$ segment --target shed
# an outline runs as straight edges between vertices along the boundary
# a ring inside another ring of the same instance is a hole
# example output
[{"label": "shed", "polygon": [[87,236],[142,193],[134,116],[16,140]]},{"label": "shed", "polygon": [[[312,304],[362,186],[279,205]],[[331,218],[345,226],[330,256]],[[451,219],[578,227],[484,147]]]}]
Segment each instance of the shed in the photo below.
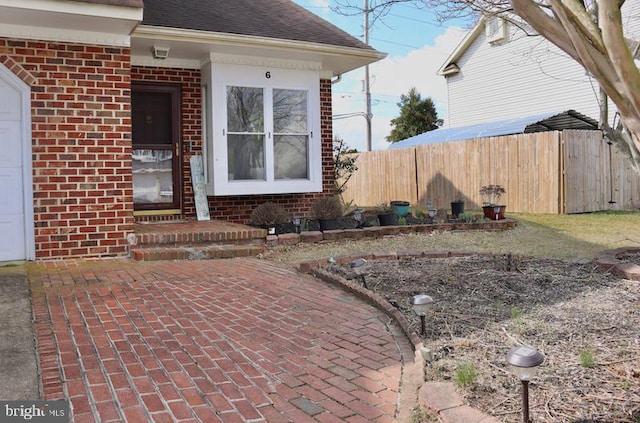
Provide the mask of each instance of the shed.
[{"label": "shed", "polygon": [[423,133],[390,145],[388,149],[397,149],[422,145],[464,140],[476,138],[548,131],[559,131],[567,129],[598,130],[598,121],[574,110],[567,110],[560,112],[553,112],[523,117],[483,123],[454,128],[443,128]]}]

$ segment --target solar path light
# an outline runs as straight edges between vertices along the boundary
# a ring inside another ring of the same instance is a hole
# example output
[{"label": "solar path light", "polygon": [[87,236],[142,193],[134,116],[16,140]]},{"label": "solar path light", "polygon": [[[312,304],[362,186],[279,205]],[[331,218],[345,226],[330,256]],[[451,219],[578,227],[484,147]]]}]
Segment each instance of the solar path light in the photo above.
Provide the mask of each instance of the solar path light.
[{"label": "solar path light", "polygon": [[428,211],[428,216],[430,217],[431,221],[432,224],[437,212],[437,210],[435,209],[430,208]]},{"label": "solar path light", "polygon": [[499,220],[499,215],[501,208],[501,206],[494,206],[493,209],[495,217],[495,220]]},{"label": "solar path light", "polygon": [[362,216],[363,210],[361,209],[357,209],[353,211],[353,215],[354,219],[357,223],[357,228],[361,228],[362,222]]},{"label": "solar path light", "polygon": [[434,302],[433,298],[428,295],[420,294],[413,296],[412,303],[413,310],[416,315],[420,317],[421,325],[421,335],[425,337],[426,331],[425,327],[426,325],[426,318],[427,312],[430,306]]},{"label": "solar path light", "polygon": [[367,264],[367,260],[363,258],[360,258],[355,260],[350,263],[350,266],[361,281],[362,284],[364,288],[368,289],[363,272],[364,268],[363,267]]},{"label": "solar path light", "polygon": [[524,423],[530,423],[529,414],[529,399],[528,392],[529,382],[536,372],[537,368],[544,360],[544,356],[534,348],[527,346],[522,346],[511,349],[506,356],[507,363],[511,365],[514,371],[522,383],[522,410]]},{"label": "solar path light", "polygon": [[300,234],[301,231],[302,217],[300,214],[297,213],[293,215],[292,222],[294,225],[296,229],[296,233]]}]

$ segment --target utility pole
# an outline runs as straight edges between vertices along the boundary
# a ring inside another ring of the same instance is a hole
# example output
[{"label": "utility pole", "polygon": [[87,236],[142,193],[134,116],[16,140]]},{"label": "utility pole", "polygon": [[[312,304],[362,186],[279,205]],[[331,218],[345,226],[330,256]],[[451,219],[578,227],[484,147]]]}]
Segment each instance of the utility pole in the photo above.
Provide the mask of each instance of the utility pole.
[{"label": "utility pole", "polygon": [[[369,67],[368,63],[365,67],[365,79],[364,83],[366,106],[366,115],[365,117],[367,125],[367,151],[372,151],[372,127],[371,123],[372,119],[371,106],[370,80]],[[364,40],[365,44],[369,45],[369,5],[368,0],[364,0]]]}]

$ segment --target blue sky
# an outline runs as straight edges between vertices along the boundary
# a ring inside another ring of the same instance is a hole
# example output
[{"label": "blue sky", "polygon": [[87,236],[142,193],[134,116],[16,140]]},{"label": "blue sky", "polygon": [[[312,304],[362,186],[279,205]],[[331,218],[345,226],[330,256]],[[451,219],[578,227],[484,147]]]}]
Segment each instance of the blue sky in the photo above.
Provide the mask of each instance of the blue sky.
[{"label": "blue sky", "polygon": [[[384,140],[391,130],[390,121],[399,114],[398,104],[401,94],[406,94],[414,85],[423,97],[431,97],[435,103],[438,116],[445,119],[447,114],[446,85],[443,77],[436,75],[436,71],[462,39],[464,31],[460,26],[439,24],[429,10],[421,9],[408,5],[400,4],[393,7],[384,20],[376,22],[369,34],[371,47],[388,54],[387,58],[370,66],[373,122],[372,145],[374,150],[386,149],[389,143]],[[341,82],[333,86],[333,115],[362,112],[366,110],[363,87],[364,69],[358,69],[344,75]],[[331,6],[336,6],[335,0],[293,0],[298,4],[356,37],[362,40],[364,19],[362,15],[344,16],[331,10]],[[334,134],[344,138],[348,145],[361,151],[366,150],[366,121],[361,115],[346,119],[334,120]],[[351,4],[362,5],[363,0],[351,0]]]}]

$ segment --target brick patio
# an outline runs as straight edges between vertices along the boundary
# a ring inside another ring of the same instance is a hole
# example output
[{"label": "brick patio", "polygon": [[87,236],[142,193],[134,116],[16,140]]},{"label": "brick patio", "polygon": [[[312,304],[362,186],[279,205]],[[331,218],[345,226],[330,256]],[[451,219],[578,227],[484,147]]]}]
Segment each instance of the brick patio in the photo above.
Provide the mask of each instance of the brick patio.
[{"label": "brick patio", "polygon": [[122,260],[40,262],[29,266],[44,398],[48,400],[70,398],[74,422],[323,422],[392,422],[398,402],[403,361],[413,362],[413,349],[386,315],[344,291],[290,269],[254,259],[145,262]]}]

